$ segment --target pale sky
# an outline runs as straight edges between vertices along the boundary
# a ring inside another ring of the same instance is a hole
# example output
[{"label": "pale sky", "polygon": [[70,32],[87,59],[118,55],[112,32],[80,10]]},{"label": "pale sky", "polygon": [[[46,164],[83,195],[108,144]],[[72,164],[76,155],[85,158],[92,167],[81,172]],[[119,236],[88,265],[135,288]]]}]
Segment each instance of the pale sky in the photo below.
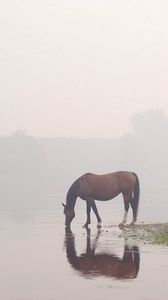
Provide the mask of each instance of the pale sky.
[{"label": "pale sky", "polygon": [[0,74],[1,78],[0,99],[0,135],[7,135],[18,130],[25,130],[34,136],[67,137],[102,137],[109,138],[131,131],[131,118],[135,113],[153,109],[163,110],[168,117],[168,0],[42,0],[0,0]]}]

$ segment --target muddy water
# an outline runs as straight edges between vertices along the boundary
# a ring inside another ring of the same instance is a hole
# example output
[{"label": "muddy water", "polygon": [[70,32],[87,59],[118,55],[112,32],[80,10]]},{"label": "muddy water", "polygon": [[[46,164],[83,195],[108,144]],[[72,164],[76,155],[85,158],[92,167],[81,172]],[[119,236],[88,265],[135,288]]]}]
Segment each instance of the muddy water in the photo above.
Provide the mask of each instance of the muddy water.
[{"label": "muddy water", "polygon": [[[32,205],[27,209],[23,208],[10,211],[8,210],[1,211],[0,220],[0,241],[1,245],[0,256],[0,280],[1,284],[0,291],[0,299],[7,300],[86,300],[107,300],[111,299],[126,300],[159,300],[157,299],[167,300],[168,294],[168,287],[167,283],[168,273],[168,247],[156,246],[145,244],[131,240],[125,240],[121,235],[121,230],[116,226],[122,217],[123,213],[123,205],[122,201],[110,201],[102,206],[102,204],[98,205],[104,224],[101,231],[97,231],[96,224],[94,216],[92,216],[93,223],[89,232],[85,230],[81,227],[85,220],[85,207],[84,203],[78,201],[76,208],[76,217],[72,225],[72,232],[65,232],[64,228],[62,210],[60,203],[62,200],[61,196],[50,196],[43,202],[43,206],[38,209]],[[155,201],[142,202],[141,205],[140,220],[145,222],[149,220],[155,222],[166,221],[168,204],[162,197],[159,204]]]}]

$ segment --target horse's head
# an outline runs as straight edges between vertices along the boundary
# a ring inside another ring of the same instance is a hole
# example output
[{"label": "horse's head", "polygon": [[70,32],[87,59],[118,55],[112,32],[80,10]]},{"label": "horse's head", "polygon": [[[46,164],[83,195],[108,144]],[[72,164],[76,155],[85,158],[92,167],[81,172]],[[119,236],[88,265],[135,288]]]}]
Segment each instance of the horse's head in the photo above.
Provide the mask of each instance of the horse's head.
[{"label": "horse's head", "polygon": [[64,208],[65,220],[65,226],[70,227],[72,221],[75,216],[75,214],[74,210],[73,210],[69,208],[64,204],[62,202],[62,204]]}]

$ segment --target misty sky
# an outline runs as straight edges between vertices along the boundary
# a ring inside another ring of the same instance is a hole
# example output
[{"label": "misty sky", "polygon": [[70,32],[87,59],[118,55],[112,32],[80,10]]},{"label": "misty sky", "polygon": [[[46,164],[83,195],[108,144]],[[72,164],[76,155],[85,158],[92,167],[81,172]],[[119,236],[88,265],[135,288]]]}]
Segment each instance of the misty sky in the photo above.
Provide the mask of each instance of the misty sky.
[{"label": "misty sky", "polygon": [[168,4],[168,0],[84,0],[5,0],[1,0],[0,11],[0,71],[1,77],[0,100],[0,134],[5,135],[18,130],[25,130],[30,134],[37,136],[92,137],[112,137],[131,131],[131,116],[137,112],[152,109],[162,109],[168,117],[168,103],[167,99],[168,91]]}]

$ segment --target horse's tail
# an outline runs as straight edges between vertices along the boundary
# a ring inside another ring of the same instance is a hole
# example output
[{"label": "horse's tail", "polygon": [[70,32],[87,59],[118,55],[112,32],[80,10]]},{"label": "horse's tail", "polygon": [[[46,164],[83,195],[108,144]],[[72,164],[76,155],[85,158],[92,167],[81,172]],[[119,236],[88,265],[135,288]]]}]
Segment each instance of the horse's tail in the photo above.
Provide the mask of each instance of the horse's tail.
[{"label": "horse's tail", "polygon": [[136,181],[133,193],[133,199],[131,204],[133,211],[133,213],[134,221],[138,220],[137,219],[138,210],[139,204],[140,192],[140,188],[139,179],[137,175],[138,174],[132,173],[136,178]]}]

